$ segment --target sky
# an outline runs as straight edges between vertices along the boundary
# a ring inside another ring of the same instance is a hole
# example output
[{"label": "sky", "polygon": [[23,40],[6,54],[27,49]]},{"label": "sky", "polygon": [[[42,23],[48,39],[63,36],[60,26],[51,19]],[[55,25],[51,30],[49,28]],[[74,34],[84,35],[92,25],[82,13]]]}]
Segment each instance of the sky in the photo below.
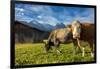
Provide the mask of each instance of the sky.
[{"label": "sky", "polygon": [[89,8],[75,7],[71,7],[65,6],[67,7],[63,6],[56,6],[42,5],[27,4],[19,4],[21,3],[17,4],[16,2],[15,7],[15,20],[21,21],[25,21],[25,22],[29,23],[33,20],[37,20],[42,24],[46,23],[44,24],[56,25],[58,23],[62,23],[66,25],[70,23],[72,23],[73,20],[79,20],[81,22],[90,22],[94,23],[94,8]]}]

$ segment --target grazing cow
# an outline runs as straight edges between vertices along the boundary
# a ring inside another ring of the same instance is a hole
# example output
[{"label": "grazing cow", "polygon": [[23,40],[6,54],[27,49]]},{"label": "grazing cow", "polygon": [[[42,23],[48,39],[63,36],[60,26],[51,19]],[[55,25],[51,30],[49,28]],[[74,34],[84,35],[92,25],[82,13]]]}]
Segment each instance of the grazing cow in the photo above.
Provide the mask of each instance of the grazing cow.
[{"label": "grazing cow", "polygon": [[63,43],[70,39],[71,39],[72,35],[71,33],[71,29],[70,26],[68,26],[65,28],[53,30],[50,34],[49,38],[48,39],[45,43],[46,52],[47,51],[52,48],[50,47],[52,46],[56,47],[58,53],[60,53],[60,50],[59,52],[58,48],[61,42],[62,43]]},{"label": "grazing cow", "polygon": [[[84,52],[85,54],[84,49],[85,48],[81,48],[83,47],[80,45],[80,40],[87,41],[91,49],[91,56],[93,57],[94,56],[93,53],[93,45],[95,36],[94,32],[95,34],[95,31],[94,24],[90,23],[80,23],[80,22],[76,20],[77,21],[73,21],[72,26],[71,24],[73,38],[74,42],[74,45],[77,45],[81,50],[83,54],[84,57]],[[77,42],[76,43],[76,41],[77,41]]]}]

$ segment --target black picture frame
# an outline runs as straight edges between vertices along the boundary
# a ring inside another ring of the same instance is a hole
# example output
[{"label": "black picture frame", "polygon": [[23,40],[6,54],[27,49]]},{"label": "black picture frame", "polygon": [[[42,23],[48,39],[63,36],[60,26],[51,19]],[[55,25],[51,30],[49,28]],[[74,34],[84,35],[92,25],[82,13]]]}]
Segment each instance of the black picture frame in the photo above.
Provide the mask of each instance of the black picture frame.
[{"label": "black picture frame", "polygon": [[[50,66],[54,66],[67,65],[74,65],[83,64],[87,64],[96,63],[96,55],[97,54],[96,51],[97,51],[96,48],[96,5],[88,5],[74,4],[69,4],[59,3],[55,3],[41,2],[27,1],[11,1],[11,22],[10,27],[11,25],[10,32],[11,32],[10,39],[11,39],[10,42],[11,46],[10,47],[11,51],[10,52],[11,56],[10,54],[10,66],[12,69],[15,68],[22,68],[35,67],[39,67]],[[64,6],[77,7],[83,7],[90,8],[94,8],[94,12],[95,10],[94,14],[95,20],[94,18],[95,22],[94,20],[95,24],[95,58],[94,59],[95,61],[87,62],[79,62],[67,63],[63,63],[49,64],[45,64],[35,65],[31,65],[19,66],[15,66],[15,46],[14,48],[15,44],[15,40],[14,42],[15,38],[14,33],[15,35],[14,26],[14,17],[15,13],[14,6],[15,8],[15,3],[19,3],[30,4],[43,5],[49,5],[53,6],[51,5],[56,6]]]}]

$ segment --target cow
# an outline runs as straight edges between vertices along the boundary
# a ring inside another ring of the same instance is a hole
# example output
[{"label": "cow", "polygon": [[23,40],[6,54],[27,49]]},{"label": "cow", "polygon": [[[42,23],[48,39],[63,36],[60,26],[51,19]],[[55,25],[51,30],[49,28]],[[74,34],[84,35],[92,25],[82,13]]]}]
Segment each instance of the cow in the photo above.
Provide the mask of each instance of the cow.
[{"label": "cow", "polygon": [[82,40],[88,42],[89,45],[91,50],[91,56],[93,57],[94,56],[93,45],[95,37],[95,27],[93,26],[96,26],[92,23],[81,23],[77,20],[76,20],[72,22],[71,27],[72,31],[71,29],[72,33],[74,42],[73,40],[74,44],[74,46],[78,46],[78,47],[82,52],[82,56],[84,56],[85,52],[84,53],[84,49],[80,44],[80,40]]},{"label": "cow", "polygon": [[88,42],[89,45],[91,50],[91,54],[92,58],[94,53],[92,52],[94,52],[93,49],[94,37],[95,39],[94,30],[95,32],[94,24],[92,23],[80,23],[80,21],[77,20],[73,21],[71,25],[67,25],[66,28],[53,30],[50,34],[48,39],[46,43],[45,41],[45,48],[47,52],[50,48],[51,50],[51,46],[53,46],[57,48],[57,52],[60,53],[60,50],[59,52],[58,48],[60,44],[61,43],[66,42],[70,40],[72,40],[74,48],[75,48],[73,52],[75,54],[76,53],[76,49],[79,48],[79,49],[82,53],[83,58],[84,57],[85,51],[84,52],[85,47],[84,49],[80,44],[80,40]]},{"label": "cow", "polygon": [[48,53],[48,51],[50,48],[51,50],[53,45],[57,50],[57,53],[60,53],[60,51],[58,50],[60,43],[65,43],[67,40],[72,39],[72,35],[70,26],[69,24],[66,28],[56,29],[51,32],[49,36],[47,41],[45,41],[45,48]]}]

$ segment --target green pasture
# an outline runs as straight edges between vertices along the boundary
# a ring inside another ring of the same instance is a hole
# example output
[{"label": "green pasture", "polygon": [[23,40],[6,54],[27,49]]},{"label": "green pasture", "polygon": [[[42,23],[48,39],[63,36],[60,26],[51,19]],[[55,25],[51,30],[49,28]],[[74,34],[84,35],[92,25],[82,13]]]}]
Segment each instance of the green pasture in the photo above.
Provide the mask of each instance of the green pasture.
[{"label": "green pasture", "polygon": [[86,47],[87,44],[85,44],[85,50],[86,52],[84,57],[81,56],[81,53],[73,54],[73,45],[72,43],[66,44],[61,44],[59,48],[59,49],[61,52],[59,55],[55,50],[55,48],[54,48],[47,53],[45,50],[44,45],[43,43],[35,43],[31,44],[27,43],[25,44],[15,44],[15,65],[28,65],[35,64],[33,65],[38,64],[44,64],[59,63],[64,63],[79,62],[90,61],[94,61],[94,59],[95,58],[91,57],[90,53],[90,49],[87,45]]}]

